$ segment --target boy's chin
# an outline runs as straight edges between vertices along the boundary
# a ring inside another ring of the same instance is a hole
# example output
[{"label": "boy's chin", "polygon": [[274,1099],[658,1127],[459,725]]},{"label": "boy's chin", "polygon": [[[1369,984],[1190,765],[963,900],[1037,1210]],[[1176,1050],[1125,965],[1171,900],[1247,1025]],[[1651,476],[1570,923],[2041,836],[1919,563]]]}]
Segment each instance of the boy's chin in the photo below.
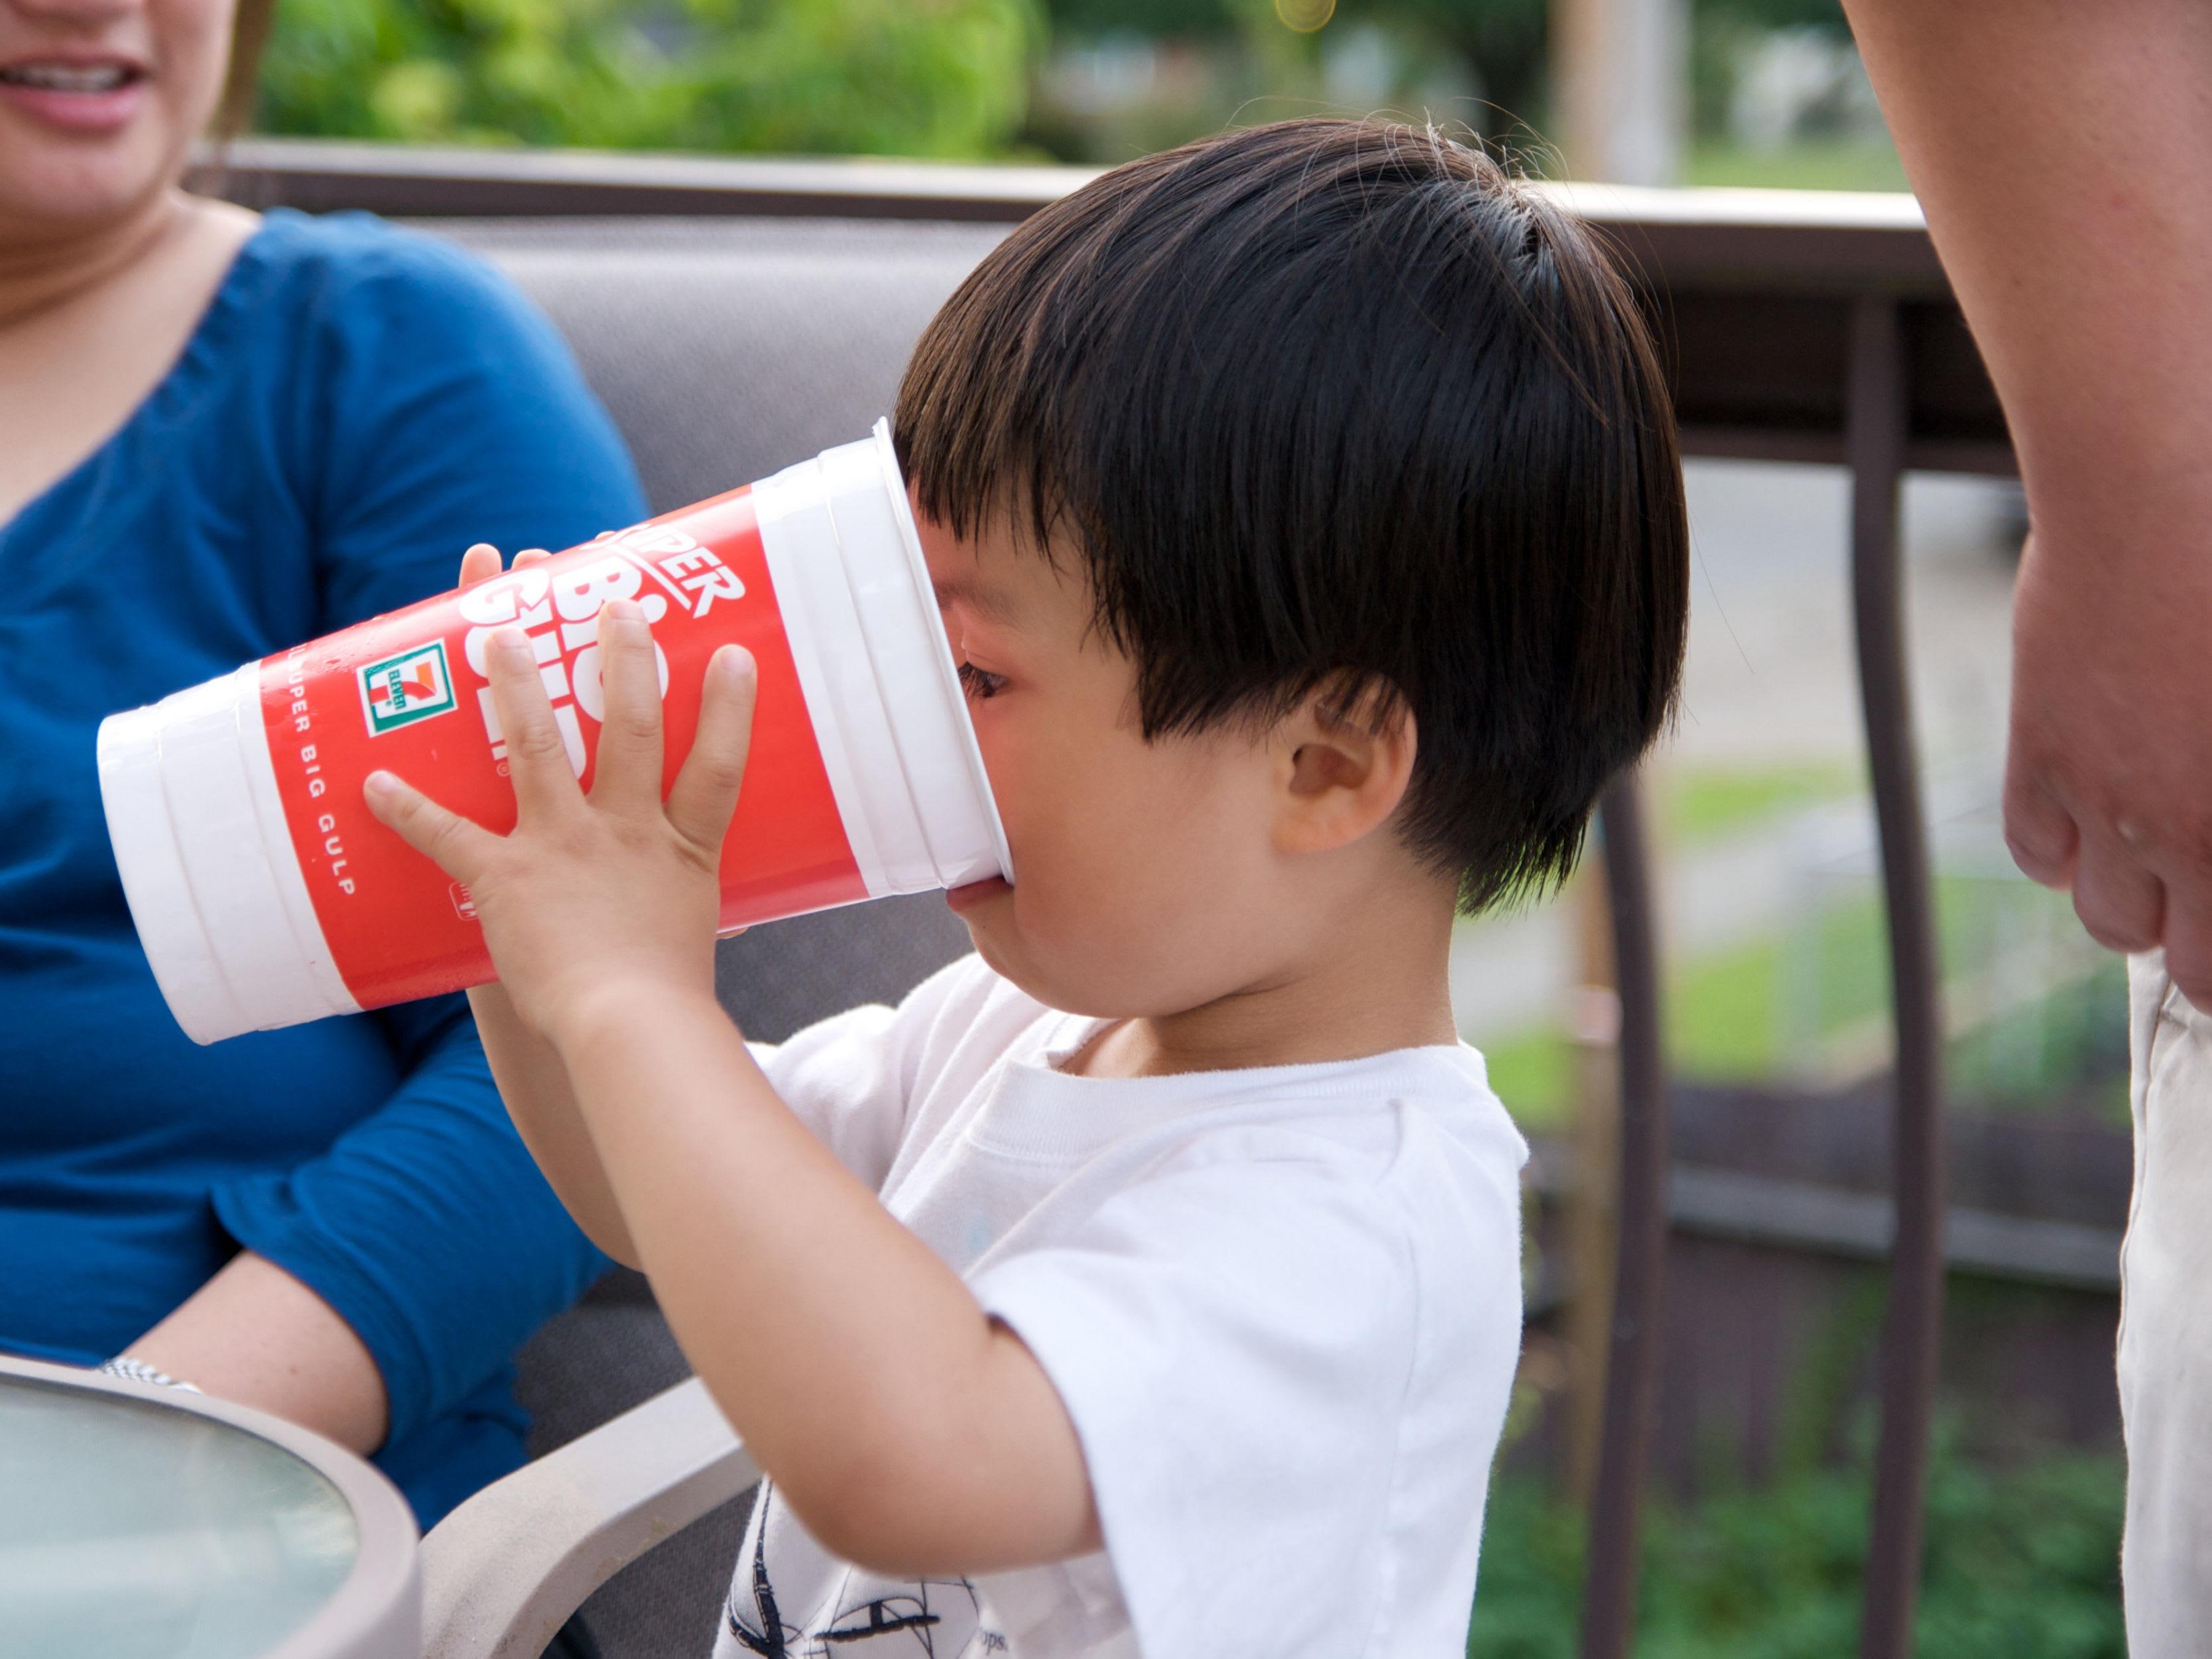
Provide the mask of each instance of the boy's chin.
[{"label": "boy's chin", "polygon": [[[1011,887],[996,878],[946,892],[949,904],[966,928],[974,951],[992,971],[1032,997],[1052,1006],[1060,1006],[1046,994],[1033,967],[1015,946],[1011,923]],[[969,896],[963,901],[955,896]]]},{"label": "boy's chin", "polygon": [[994,948],[993,934],[1001,930],[992,927],[993,913],[1001,908],[992,901],[1011,893],[1011,888],[999,877],[946,890],[945,896],[948,907],[967,928],[973,947],[994,970],[1005,975],[1001,952]]},{"label": "boy's chin", "polygon": [[945,896],[948,905],[955,913],[965,918],[969,912],[987,904],[989,901],[1011,894],[1012,886],[1001,877],[994,876],[946,890]]}]

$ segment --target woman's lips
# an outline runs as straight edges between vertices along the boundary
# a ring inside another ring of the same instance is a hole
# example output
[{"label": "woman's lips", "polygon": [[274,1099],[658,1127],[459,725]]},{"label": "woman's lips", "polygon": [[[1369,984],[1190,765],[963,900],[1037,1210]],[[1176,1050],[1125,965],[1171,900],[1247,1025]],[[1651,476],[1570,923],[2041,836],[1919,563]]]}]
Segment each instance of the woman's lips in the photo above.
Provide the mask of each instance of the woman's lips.
[{"label": "woman's lips", "polygon": [[1002,877],[994,876],[984,879],[947,890],[946,897],[949,907],[957,913],[995,896],[1012,890],[1011,885]]},{"label": "woman's lips", "polygon": [[116,60],[24,59],[0,67],[0,104],[52,127],[79,132],[112,131],[129,124],[147,97],[150,77],[137,65]]}]

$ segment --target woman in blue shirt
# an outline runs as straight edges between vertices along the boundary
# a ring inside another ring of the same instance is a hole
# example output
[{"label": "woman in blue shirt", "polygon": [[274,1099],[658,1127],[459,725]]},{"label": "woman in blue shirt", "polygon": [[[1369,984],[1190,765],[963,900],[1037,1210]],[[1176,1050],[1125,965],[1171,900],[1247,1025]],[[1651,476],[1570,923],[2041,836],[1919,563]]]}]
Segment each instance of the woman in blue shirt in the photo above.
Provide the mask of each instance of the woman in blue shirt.
[{"label": "woman in blue shirt", "polygon": [[232,32],[258,39],[270,0],[135,0],[0,1],[0,1352],[91,1365],[120,1355],[215,1394],[275,1411],[376,1457],[428,1522],[521,1460],[524,1420],[510,1394],[509,1354],[605,1265],[567,1219],[509,1127],[460,998],[195,1048],[167,1014],[135,938],[104,830],[94,760],[99,720],[266,653],[450,586],[465,544],[564,546],[641,516],[635,480],[618,439],[550,328],[491,274],[441,245],[363,219],[250,215],[180,190],[188,151],[222,94]]}]

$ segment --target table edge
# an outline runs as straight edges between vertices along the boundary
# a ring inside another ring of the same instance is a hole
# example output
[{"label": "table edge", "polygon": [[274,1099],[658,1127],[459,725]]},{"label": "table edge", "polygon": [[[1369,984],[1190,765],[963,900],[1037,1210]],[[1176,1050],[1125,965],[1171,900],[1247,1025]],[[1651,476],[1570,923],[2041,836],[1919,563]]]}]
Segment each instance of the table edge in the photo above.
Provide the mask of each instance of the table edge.
[{"label": "table edge", "polygon": [[419,1534],[410,1507],[389,1480],[363,1459],[326,1438],[271,1414],[208,1395],[130,1381],[93,1371],[0,1353],[0,1374],[82,1391],[125,1396],[135,1402],[216,1420],[272,1443],[309,1465],[337,1489],[354,1515],[360,1546],[351,1569],[331,1599],[289,1635],[255,1659],[413,1659],[420,1651],[421,1591],[416,1547]]}]

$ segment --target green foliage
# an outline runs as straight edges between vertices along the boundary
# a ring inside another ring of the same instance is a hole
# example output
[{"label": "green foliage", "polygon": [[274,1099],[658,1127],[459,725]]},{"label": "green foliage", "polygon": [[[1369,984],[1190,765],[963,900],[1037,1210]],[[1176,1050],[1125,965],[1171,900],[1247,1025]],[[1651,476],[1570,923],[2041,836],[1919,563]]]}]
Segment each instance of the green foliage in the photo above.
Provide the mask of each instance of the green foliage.
[{"label": "green foliage", "polygon": [[[2118,1561],[2123,1482],[2118,1460],[2066,1454],[1996,1474],[1940,1454],[1929,1470],[1924,1572],[1914,1649],[1948,1659],[2124,1659]],[[1864,1468],[1808,1472],[1762,1491],[1729,1492],[1688,1507],[1654,1504],[1644,1519],[1637,1653],[1640,1659],[1826,1659],[1856,1651],[1868,1522],[1869,1480]],[[1516,1478],[1498,1481],[1490,1504],[1469,1652],[1476,1659],[1568,1659],[1576,1650],[1583,1547],[1581,1517],[1532,1480]]]},{"label": "green foliage", "polygon": [[1474,124],[1497,135],[1543,123],[1549,13],[1548,0],[1342,0],[1337,16],[1398,23],[1421,33],[1477,68],[1494,114]]},{"label": "green foliage", "polygon": [[1818,27],[1840,35],[1848,33],[1848,23],[1839,0],[1694,0],[1693,11],[1699,26],[1718,17],[1759,28]]},{"label": "green foliage", "polygon": [[1025,112],[1027,64],[1042,40],[1036,0],[285,0],[265,64],[258,126],[268,131],[420,141],[982,157],[1004,152]]},{"label": "green foliage", "polygon": [[[1228,33],[1255,14],[1273,15],[1275,0],[1049,0],[1048,9],[1054,28],[1087,35],[1123,33],[1166,37]],[[1473,36],[1504,27],[1541,30],[1548,0],[1338,0],[1330,26],[1353,20],[1422,24],[1456,36]],[[1750,0],[1751,3],[1791,3],[1793,0]],[[1796,0],[1801,3],[1819,3],[1819,0]]]},{"label": "green foliage", "polygon": [[[1303,93],[1299,68],[1310,69],[1324,46],[1350,28],[1370,24],[1410,45],[1422,58],[1466,64],[1478,73],[1490,108],[1437,110],[1437,117],[1498,136],[1538,120],[1541,113],[1549,0],[1337,0],[1326,27],[1311,34],[1295,33],[1282,24],[1275,0],[1047,0],[1054,33],[1091,39],[1121,33],[1182,40],[1241,38],[1268,98],[1243,112],[1245,118],[1267,118],[1295,110]],[[1290,110],[1276,106],[1287,96]]]},{"label": "green foliage", "polygon": [[1048,9],[1054,29],[1091,37],[1121,33],[1160,38],[1226,33],[1236,26],[1232,0],[1048,0]]},{"label": "green foliage", "polygon": [[[1749,150],[1724,139],[1700,143],[1690,152],[1686,183],[1696,185],[1889,191],[1909,191],[1910,185],[1893,146],[1881,138],[1833,137],[1803,140],[1771,151]],[[1708,130],[1718,125],[1717,118],[1707,124]]]}]

